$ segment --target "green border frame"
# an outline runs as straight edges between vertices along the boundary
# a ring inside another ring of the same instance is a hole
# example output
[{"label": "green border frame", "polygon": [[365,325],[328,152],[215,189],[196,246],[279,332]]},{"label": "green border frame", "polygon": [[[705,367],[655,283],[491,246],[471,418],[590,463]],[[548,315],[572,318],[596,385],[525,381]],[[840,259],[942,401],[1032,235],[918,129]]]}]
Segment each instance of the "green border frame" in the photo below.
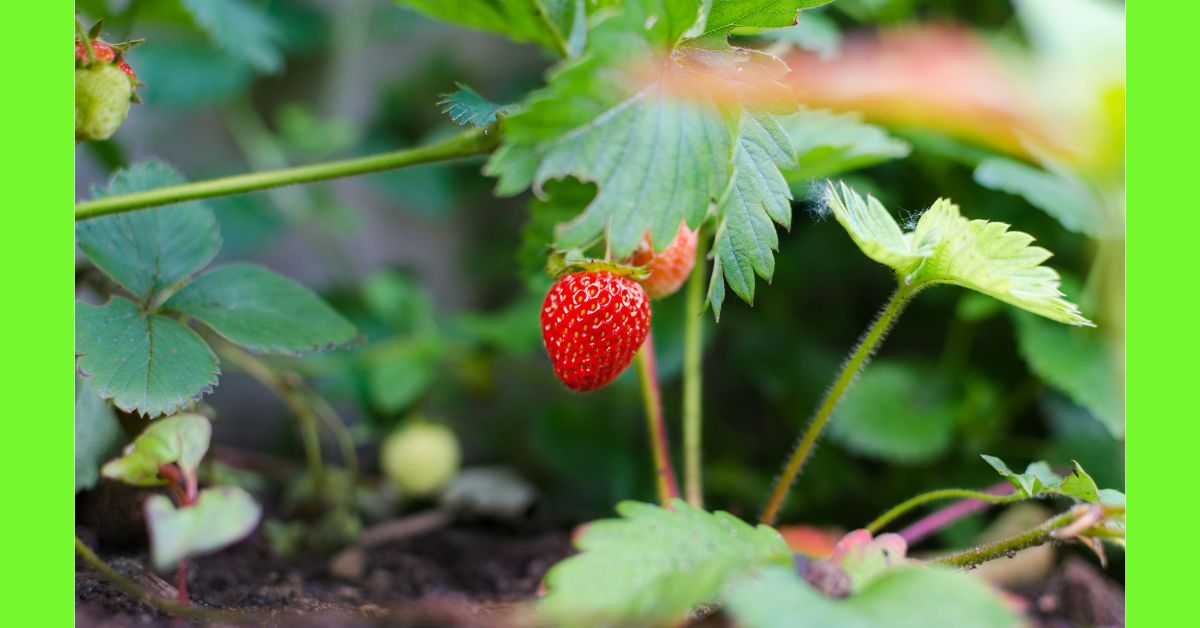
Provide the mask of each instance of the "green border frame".
[{"label": "green border frame", "polygon": [[[1193,201],[1191,183],[1200,175],[1198,111],[1200,95],[1191,45],[1200,21],[1200,6],[1193,3],[1133,2],[1129,12],[1129,121],[1128,324],[1128,493],[1132,505],[1132,545],[1127,553],[1128,619],[1131,626],[1179,625],[1184,616],[1177,609],[1192,601],[1195,549],[1185,527],[1197,509],[1189,497],[1186,467],[1200,443],[1200,421],[1187,396],[1197,386],[1193,365],[1200,343],[1184,324],[1200,309],[1191,282],[1199,276],[1193,257],[1200,228],[1200,207]],[[73,391],[67,345],[73,343],[73,231],[70,205],[74,199],[72,133],[67,125],[72,80],[64,65],[69,4],[37,0],[5,4],[7,47],[13,58],[4,106],[7,201],[4,212],[7,240],[1,249],[8,313],[5,363],[7,446],[2,460],[6,489],[4,597],[11,602],[2,614],[16,625],[73,625],[73,554],[67,533],[73,522],[72,430],[66,418],[73,412]]]},{"label": "green border frame", "polygon": [[69,36],[73,42],[72,4],[57,1],[26,0],[4,3],[5,47],[9,52],[8,76],[0,119],[4,121],[5,201],[3,207],[6,240],[0,248],[0,265],[4,270],[4,407],[4,454],[0,457],[4,487],[4,564],[0,593],[7,604],[2,613],[8,625],[65,626],[74,624],[73,572],[75,555],[69,534],[73,531],[73,367],[74,255],[73,232],[73,132],[70,126],[73,92],[73,72],[66,62]]},{"label": "green border frame", "polygon": [[1188,399],[1198,389],[1194,362],[1200,343],[1188,326],[1200,307],[1195,286],[1200,268],[1194,259],[1200,228],[1200,208],[1193,199],[1200,165],[1196,156],[1200,140],[1197,105],[1200,95],[1194,64],[1200,5],[1188,2],[1133,2],[1127,11],[1128,55],[1127,248],[1127,492],[1133,513],[1128,517],[1132,541],[1126,556],[1128,621],[1129,626],[1171,626],[1188,624],[1195,615],[1195,549],[1186,526],[1197,519],[1197,502],[1191,501],[1186,466],[1195,460],[1200,442],[1200,414]]}]

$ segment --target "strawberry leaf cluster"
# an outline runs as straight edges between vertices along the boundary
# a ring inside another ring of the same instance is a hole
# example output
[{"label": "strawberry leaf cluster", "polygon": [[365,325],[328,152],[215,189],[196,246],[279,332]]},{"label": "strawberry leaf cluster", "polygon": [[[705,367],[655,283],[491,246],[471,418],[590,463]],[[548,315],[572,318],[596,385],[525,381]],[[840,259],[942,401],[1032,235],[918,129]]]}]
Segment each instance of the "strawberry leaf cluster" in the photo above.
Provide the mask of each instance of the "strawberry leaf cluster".
[{"label": "strawberry leaf cluster", "polygon": [[[91,379],[91,386],[102,399],[111,399],[118,409],[151,417],[169,414],[192,403],[217,384],[218,360],[207,341],[186,323],[191,318],[229,341],[258,352],[292,354],[345,345],[359,336],[353,325],[311,291],[289,279],[252,264],[226,264],[197,275],[216,255],[222,243],[217,223],[209,207],[195,202],[107,216],[76,223],[77,244],[91,262],[122,290],[100,306],[81,301],[76,304],[76,349],[78,370]],[[106,188],[93,190],[96,196],[129,193],[182,182],[182,176],[162,162],[146,162],[118,172]]]}]

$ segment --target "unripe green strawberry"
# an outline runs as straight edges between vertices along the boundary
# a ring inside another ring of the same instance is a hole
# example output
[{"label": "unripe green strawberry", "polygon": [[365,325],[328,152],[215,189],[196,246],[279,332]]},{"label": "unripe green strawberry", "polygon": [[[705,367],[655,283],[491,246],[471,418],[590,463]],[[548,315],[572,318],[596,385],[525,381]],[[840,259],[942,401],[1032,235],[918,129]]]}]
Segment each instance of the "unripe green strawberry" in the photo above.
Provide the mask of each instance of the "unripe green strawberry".
[{"label": "unripe green strawberry", "polygon": [[649,273],[647,277],[638,281],[651,299],[662,299],[676,292],[688,278],[694,266],[698,235],[696,231],[690,229],[682,222],[673,241],[662,251],[656,254],[648,234],[644,238],[638,250],[630,257],[630,263],[636,266],[645,266]]},{"label": "unripe green strawberry", "polygon": [[112,136],[125,120],[131,104],[132,86],[128,78],[120,69],[110,64],[103,64],[90,67],[75,69],[75,141],[104,140]]},{"label": "unripe green strawberry", "polygon": [[107,139],[112,136],[125,120],[132,102],[138,100],[135,92],[138,82],[135,73],[114,47],[95,39],[91,43],[94,60],[88,55],[87,47],[82,40],[76,40],[75,55],[75,142]]},{"label": "unripe green strawberry", "polygon": [[458,442],[453,432],[444,426],[420,420],[406,424],[395,430],[385,438],[380,451],[380,464],[387,478],[406,495],[417,497],[432,495],[447,485],[457,474],[460,462],[460,451]]}]

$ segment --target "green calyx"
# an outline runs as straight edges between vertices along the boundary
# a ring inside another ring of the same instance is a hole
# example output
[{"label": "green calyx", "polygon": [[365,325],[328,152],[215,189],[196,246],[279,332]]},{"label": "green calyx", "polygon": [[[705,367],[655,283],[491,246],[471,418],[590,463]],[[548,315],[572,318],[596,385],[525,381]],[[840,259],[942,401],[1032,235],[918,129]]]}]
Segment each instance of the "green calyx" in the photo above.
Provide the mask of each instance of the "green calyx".
[{"label": "green calyx", "polygon": [[597,259],[584,257],[578,249],[565,250],[555,249],[548,258],[546,268],[547,274],[556,279],[568,274],[579,272],[609,272],[636,280],[645,279],[650,274],[644,266],[634,266]]}]

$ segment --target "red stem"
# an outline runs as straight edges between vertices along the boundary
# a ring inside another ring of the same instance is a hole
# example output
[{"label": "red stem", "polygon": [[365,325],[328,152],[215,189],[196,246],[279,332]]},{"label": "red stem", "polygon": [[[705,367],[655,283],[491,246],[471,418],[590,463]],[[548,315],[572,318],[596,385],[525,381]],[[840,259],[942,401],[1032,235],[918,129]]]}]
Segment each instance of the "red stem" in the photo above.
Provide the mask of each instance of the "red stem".
[{"label": "red stem", "polygon": [[[993,504],[975,499],[965,499],[930,514],[920,519],[901,530],[899,534],[903,537],[909,546],[963,518],[986,508]],[[1015,489],[1010,482],[1005,481],[989,487],[981,492],[999,496],[1011,494]]]},{"label": "red stem", "polygon": [[[185,507],[193,505],[198,493],[198,486],[195,474],[184,474],[176,464],[164,464],[159,467],[159,476],[166,480],[172,492],[181,506]],[[188,563],[187,559],[181,559],[176,569],[176,584],[179,602],[185,605],[189,603],[189,598],[187,586],[188,572]]]}]

